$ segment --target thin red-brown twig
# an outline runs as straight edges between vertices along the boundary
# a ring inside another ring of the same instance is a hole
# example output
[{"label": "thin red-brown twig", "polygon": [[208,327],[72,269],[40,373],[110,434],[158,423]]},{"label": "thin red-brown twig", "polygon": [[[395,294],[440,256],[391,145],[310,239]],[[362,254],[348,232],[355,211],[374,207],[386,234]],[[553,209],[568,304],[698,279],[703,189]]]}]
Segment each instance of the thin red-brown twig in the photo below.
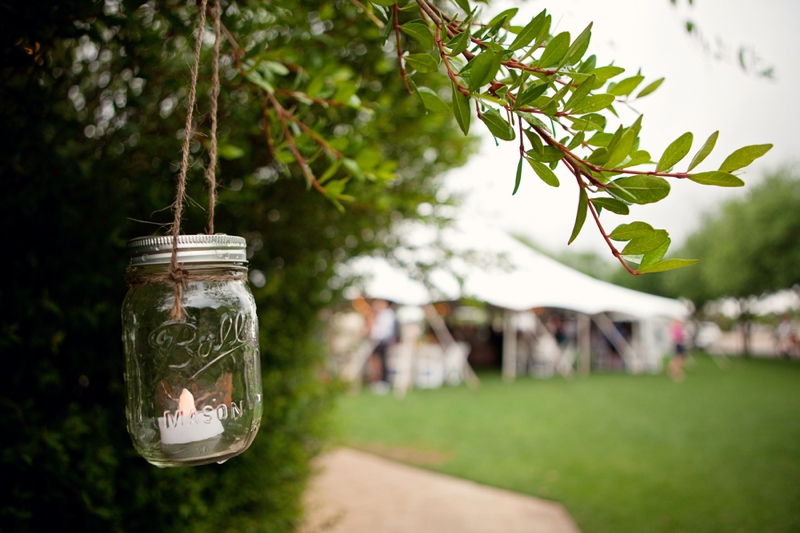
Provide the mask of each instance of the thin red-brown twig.
[{"label": "thin red-brown twig", "polygon": [[268,97],[266,91],[263,91],[263,98],[262,113],[264,124],[266,141],[268,146],[269,152],[274,160],[276,157],[276,150],[272,136],[270,115],[269,108],[270,110]]},{"label": "thin red-brown twig", "polygon": [[274,110],[281,126],[285,137],[298,164],[311,185],[320,193],[326,194],[326,190],[318,181],[309,167],[305,159],[300,152],[295,143],[294,138],[287,125],[287,119],[293,118],[291,114],[281,105],[273,94],[266,92],[265,93]]},{"label": "thin red-brown twig", "polygon": [[401,28],[399,22],[399,8],[396,4],[392,6],[393,12],[393,18],[394,30],[396,41],[397,56],[402,78],[407,92],[413,94],[409,84],[407,71],[406,71],[404,62],[402,45],[401,44],[400,34]]}]

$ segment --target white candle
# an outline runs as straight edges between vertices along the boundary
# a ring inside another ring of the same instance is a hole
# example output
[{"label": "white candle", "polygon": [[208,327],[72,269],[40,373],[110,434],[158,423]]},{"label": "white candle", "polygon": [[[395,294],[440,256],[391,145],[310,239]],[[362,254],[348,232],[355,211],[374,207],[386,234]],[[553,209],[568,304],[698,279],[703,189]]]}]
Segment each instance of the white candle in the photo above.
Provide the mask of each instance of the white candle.
[{"label": "white candle", "polygon": [[164,411],[164,416],[158,418],[158,422],[162,444],[182,444],[204,440],[220,435],[224,430],[215,410],[212,406],[207,405],[198,413],[193,396],[188,390],[184,388],[179,398],[178,407],[174,414],[168,411]]}]

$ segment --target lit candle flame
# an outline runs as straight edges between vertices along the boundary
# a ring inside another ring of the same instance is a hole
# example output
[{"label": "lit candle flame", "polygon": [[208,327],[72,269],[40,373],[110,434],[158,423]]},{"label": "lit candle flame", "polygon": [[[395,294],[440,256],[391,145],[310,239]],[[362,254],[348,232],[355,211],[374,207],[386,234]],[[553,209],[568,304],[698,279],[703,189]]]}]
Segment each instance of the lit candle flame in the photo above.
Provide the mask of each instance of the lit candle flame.
[{"label": "lit candle flame", "polygon": [[178,410],[182,411],[188,417],[192,412],[196,412],[196,407],[194,398],[190,391],[184,388],[181,393],[178,404]]}]

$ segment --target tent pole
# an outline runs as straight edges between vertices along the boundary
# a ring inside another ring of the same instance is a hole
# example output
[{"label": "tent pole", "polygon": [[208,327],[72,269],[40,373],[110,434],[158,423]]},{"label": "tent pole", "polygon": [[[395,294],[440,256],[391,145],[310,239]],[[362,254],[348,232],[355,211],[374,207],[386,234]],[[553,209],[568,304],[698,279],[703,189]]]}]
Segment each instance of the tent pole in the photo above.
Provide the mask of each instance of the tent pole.
[{"label": "tent pole", "polygon": [[505,310],[503,317],[503,333],[502,368],[503,379],[506,381],[512,381],[516,378],[517,356],[517,335],[516,312],[509,310]]},{"label": "tent pole", "polygon": [[463,361],[463,378],[469,388],[474,390],[479,387],[480,381],[472,368],[469,364],[467,359],[468,355],[460,348],[447,327],[445,322],[439,314],[435,307],[429,304],[424,307],[426,319],[434,332],[435,335],[446,351],[452,349],[460,350]]},{"label": "tent pole", "polygon": [[577,326],[578,332],[579,357],[578,364],[578,373],[582,376],[589,376],[590,372],[591,356],[591,320],[588,314],[579,313],[578,316],[578,322]]},{"label": "tent pole", "polygon": [[639,357],[625,338],[617,329],[613,322],[606,313],[598,313],[591,318],[599,328],[606,338],[617,351],[627,366],[629,371],[634,374],[639,374],[642,370]]},{"label": "tent pole", "polygon": [[639,320],[633,320],[631,323],[631,341],[630,345],[637,360],[638,360],[639,368],[646,372],[649,366],[646,354],[643,347],[640,324]]}]

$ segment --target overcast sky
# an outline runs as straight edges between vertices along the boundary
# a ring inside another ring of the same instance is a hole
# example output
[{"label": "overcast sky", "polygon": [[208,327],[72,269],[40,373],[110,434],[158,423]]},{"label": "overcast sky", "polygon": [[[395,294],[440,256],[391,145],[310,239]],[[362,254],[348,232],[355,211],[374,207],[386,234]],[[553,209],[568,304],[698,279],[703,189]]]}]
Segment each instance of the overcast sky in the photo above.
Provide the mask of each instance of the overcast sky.
[{"label": "overcast sky", "polygon": [[[626,75],[633,75],[640,67],[646,78],[641,87],[663,75],[667,80],[657,92],[635,103],[636,110],[644,114],[641,146],[657,160],[668,144],[684,132],[692,131],[696,140],[683,166],[714,130],[721,130],[715,151],[697,170],[714,170],[730,152],[744,145],[770,143],[776,145],[771,152],[748,168],[742,178],[749,184],[759,182],[765,171],[800,160],[796,126],[800,118],[800,74],[795,56],[800,49],[800,3],[796,0],[695,0],[693,8],[684,0],[676,8],[667,0],[560,0],[556,2],[529,0],[522,2],[501,2],[493,6],[492,13],[510,5],[520,5],[519,25],[546,7],[552,15],[556,32],[569,31],[574,38],[589,22],[594,21],[590,52],[598,55],[598,64],[614,63],[627,69]],[[573,180],[561,172],[562,186],[555,190],[543,184],[526,165],[519,193],[511,197],[517,161],[516,143],[502,143],[498,148],[489,136],[482,144],[481,151],[466,166],[447,174],[447,189],[467,194],[463,212],[495,223],[508,230],[525,234],[552,251],[564,249],[571,232],[578,193]],[[720,189],[674,180],[671,195],[656,205],[633,207],[632,216],[669,231],[676,245],[700,225],[703,213],[711,210],[723,200],[744,193],[746,189]],[[767,65],[775,66],[775,79],[771,81],[744,73],[734,61],[740,45],[753,48]],[[731,49],[724,60],[713,59],[685,30],[684,21],[690,17],[710,43],[720,39]],[[570,248],[608,253],[608,249],[589,219],[581,235]],[[630,109],[617,108],[627,126],[637,117]],[[473,121],[473,132],[486,130],[479,121]],[[609,230],[624,220],[605,221]]]}]

